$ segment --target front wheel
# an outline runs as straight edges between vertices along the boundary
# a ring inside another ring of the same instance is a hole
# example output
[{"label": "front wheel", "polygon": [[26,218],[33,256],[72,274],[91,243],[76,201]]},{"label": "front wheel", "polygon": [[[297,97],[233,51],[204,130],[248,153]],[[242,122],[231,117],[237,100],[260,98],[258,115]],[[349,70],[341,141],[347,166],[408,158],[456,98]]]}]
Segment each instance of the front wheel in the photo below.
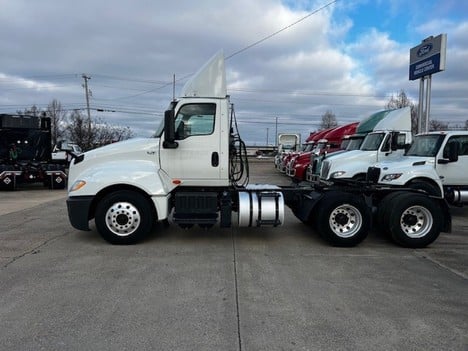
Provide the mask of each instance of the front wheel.
[{"label": "front wheel", "polygon": [[371,219],[371,215],[370,210],[362,198],[345,192],[332,192],[326,193],[324,197],[317,205],[317,212],[315,217],[316,223],[316,228],[320,235],[334,246],[347,247],[355,246],[364,240],[367,236],[370,229]]},{"label": "front wheel", "polygon": [[441,208],[434,200],[427,196],[413,193],[404,193],[392,199],[391,204],[391,210],[386,219],[384,224],[387,228],[393,240],[401,246],[412,248],[423,248],[434,242],[438,238],[443,224],[443,220]]},{"label": "front wheel", "polygon": [[95,216],[95,223],[98,231],[103,238],[110,243],[123,245],[136,243],[148,235],[151,230],[153,223],[156,219],[153,213],[153,209],[148,199],[144,196],[136,192],[124,190],[111,193],[103,198],[97,205]]}]

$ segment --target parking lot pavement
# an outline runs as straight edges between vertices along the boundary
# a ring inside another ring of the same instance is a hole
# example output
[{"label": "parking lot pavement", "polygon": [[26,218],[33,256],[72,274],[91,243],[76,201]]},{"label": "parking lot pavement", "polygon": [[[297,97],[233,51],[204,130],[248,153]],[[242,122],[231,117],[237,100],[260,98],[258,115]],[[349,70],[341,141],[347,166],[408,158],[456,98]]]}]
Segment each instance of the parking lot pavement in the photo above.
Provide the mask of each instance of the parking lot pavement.
[{"label": "parking lot pavement", "polygon": [[[427,249],[411,250],[396,246],[376,231],[357,248],[331,248],[286,210],[286,224],[280,228],[240,228],[203,230],[199,228],[184,230],[174,226],[165,229],[159,225],[150,237],[141,244],[123,247],[108,245],[94,232],[78,232],[68,225],[64,198],[48,200],[44,194],[41,206],[34,204],[0,215],[0,343],[5,350],[117,350],[450,350],[468,350],[468,213],[467,209],[454,209],[454,232],[443,235]],[[273,170],[273,165],[254,161],[251,165],[252,181],[260,183],[287,184],[287,179]],[[29,190],[15,193],[20,198],[28,197]],[[65,196],[43,189],[45,195]]]},{"label": "parking lot pavement", "polygon": [[16,191],[0,191],[0,215],[2,215],[30,208],[35,206],[39,206],[46,202],[48,202],[57,199],[64,199],[66,196],[66,190],[52,190],[44,188],[41,184],[30,184],[22,187],[18,187]]}]

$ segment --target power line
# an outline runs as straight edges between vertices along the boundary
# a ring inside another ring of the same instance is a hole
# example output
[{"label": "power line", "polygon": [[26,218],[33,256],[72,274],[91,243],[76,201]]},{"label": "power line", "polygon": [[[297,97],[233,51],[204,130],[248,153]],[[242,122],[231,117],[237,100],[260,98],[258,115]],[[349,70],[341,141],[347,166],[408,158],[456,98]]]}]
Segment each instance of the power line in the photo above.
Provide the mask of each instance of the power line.
[{"label": "power line", "polygon": [[233,89],[228,88],[229,91],[233,91],[249,93],[270,93],[290,95],[309,96],[329,96],[334,97],[338,96],[351,97],[361,97],[384,98],[388,98],[390,94],[382,95],[368,94],[346,93],[321,92],[314,92],[292,91],[268,90],[262,89],[264,90],[258,89],[237,89],[233,88]]},{"label": "power line", "polygon": [[315,10],[303,17],[291,24],[255,42],[233,53],[225,58],[227,60],[263,42],[290,28],[310,17],[335,3],[340,0],[334,0]]}]

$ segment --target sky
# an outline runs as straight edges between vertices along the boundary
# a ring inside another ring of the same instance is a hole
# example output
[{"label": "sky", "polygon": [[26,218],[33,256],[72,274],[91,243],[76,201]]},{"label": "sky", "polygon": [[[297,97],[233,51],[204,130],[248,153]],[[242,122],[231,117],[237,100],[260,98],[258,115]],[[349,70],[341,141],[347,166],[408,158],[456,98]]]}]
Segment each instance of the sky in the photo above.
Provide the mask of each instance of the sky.
[{"label": "sky", "polygon": [[[107,1],[97,0],[0,0],[0,113],[13,113],[33,106],[44,108],[56,98],[67,111],[86,108],[83,73],[89,77],[91,115],[114,125],[129,126],[137,137],[149,137],[156,130],[175,91],[177,96],[188,76],[193,73],[218,51],[223,49],[226,59],[228,92],[234,105],[241,136],[248,145],[274,144],[275,133],[298,132],[305,137],[320,127],[321,117],[327,111],[334,113],[340,125],[359,121],[374,112],[383,109],[390,98],[403,90],[414,103],[418,103],[419,81],[409,81],[409,50],[431,35],[447,34],[446,70],[432,75],[431,118],[446,123],[452,128],[463,125],[468,117],[468,2],[464,0],[254,0],[202,0],[198,1],[124,0]],[[172,85],[174,74],[176,79],[175,90]]]}]

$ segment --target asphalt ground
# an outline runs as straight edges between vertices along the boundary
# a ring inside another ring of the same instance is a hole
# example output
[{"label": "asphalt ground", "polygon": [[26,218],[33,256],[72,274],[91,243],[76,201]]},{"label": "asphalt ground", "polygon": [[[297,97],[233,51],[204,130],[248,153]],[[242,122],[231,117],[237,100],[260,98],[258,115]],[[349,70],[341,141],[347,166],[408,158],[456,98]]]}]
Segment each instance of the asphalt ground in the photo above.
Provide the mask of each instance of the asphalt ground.
[{"label": "asphalt ground", "polygon": [[[69,225],[65,206],[66,191],[29,187],[17,192],[0,192],[0,350],[468,350],[468,208],[453,208],[453,233],[444,233],[428,248],[415,250],[398,247],[376,230],[359,246],[352,248],[332,248],[286,210],[286,224],[279,228],[181,229],[173,225],[168,228],[160,226],[141,244],[130,246],[112,246],[103,241],[94,229],[90,232],[79,232]],[[288,179],[274,170],[272,161],[251,162],[251,182],[287,185]]]}]

